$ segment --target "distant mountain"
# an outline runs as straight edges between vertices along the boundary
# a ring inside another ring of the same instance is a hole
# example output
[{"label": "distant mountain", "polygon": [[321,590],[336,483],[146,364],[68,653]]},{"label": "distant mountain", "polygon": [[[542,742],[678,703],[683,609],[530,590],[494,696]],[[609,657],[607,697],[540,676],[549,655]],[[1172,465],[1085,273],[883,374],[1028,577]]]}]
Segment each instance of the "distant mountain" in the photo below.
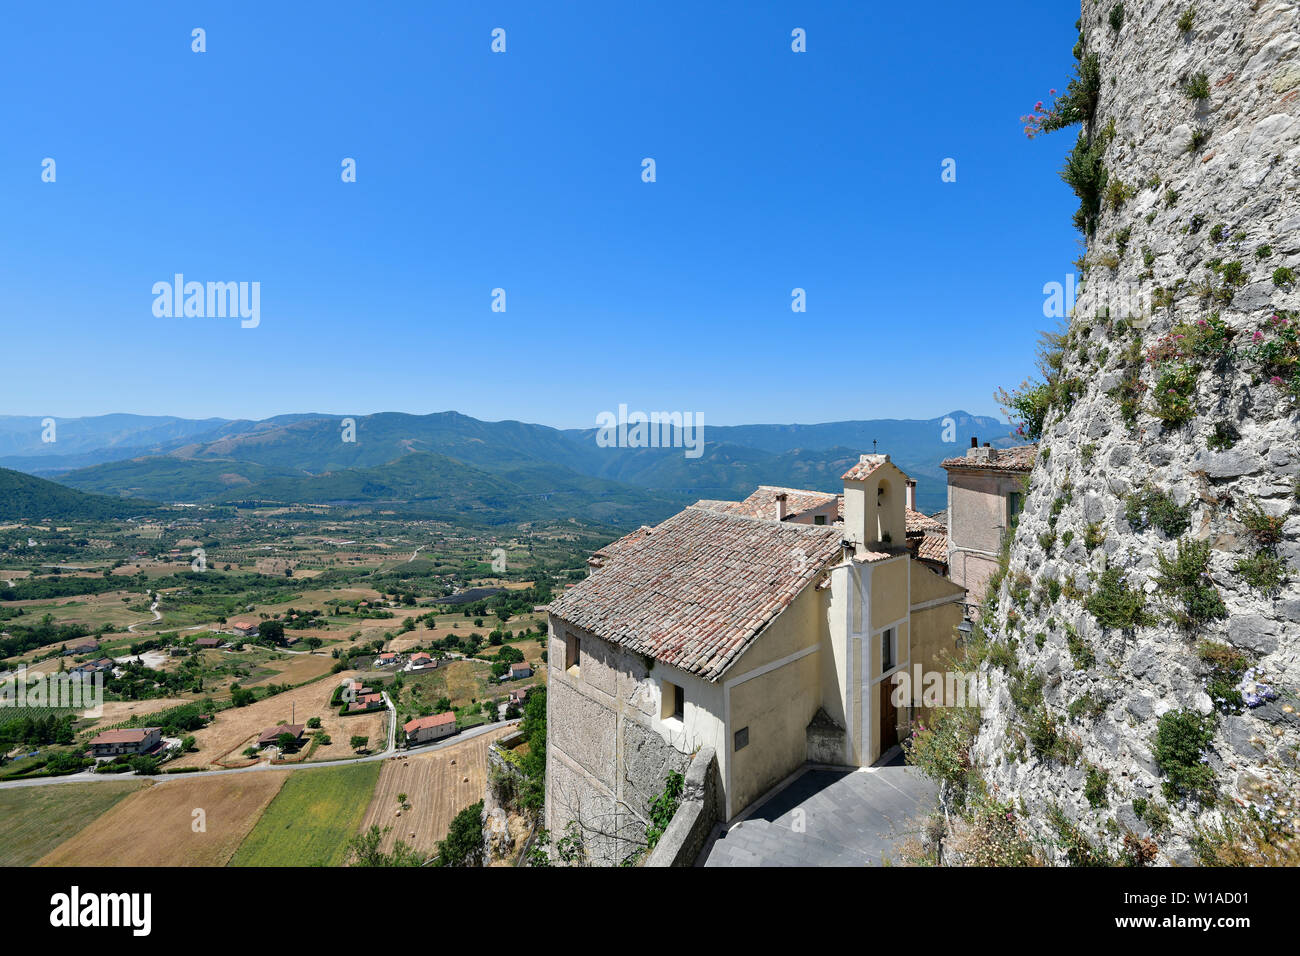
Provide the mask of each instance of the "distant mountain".
[{"label": "distant mountain", "polygon": [[[279,501],[420,501],[418,508],[440,513],[457,499],[473,514],[501,511],[489,501],[523,501],[517,495],[587,496],[611,512],[633,520],[636,500],[645,500],[647,514],[658,513],[664,503],[704,497],[739,499],[759,484],[780,484],[836,492],[843,472],[865,451],[888,452],[903,470],[918,479],[918,504],[926,512],[946,507],[946,474],[938,464],[943,458],[962,453],[973,436],[1001,447],[1014,443],[1004,422],[959,411],[930,420],[867,420],[805,425],[706,426],[704,455],[688,459],[681,448],[608,448],[597,445],[595,428],[563,430],[515,421],[485,422],[452,411],[421,416],[387,412],[355,418],[355,441],[346,441],[342,417],[297,414],[258,422],[210,420],[188,431],[189,438],[171,437],[151,452],[77,468],[59,476],[59,480],[77,489],[171,501],[225,501],[257,498]],[[464,480],[483,508],[435,483]],[[162,430],[187,431],[172,424],[150,426],[150,435]],[[522,506],[513,503],[506,511],[518,514]],[[509,487],[493,486],[489,479],[505,481]]]},{"label": "distant mountain", "polygon": [[81,520],[101,520],[126,517],[152,511],[153,507],[149,502],[130,501],[77,491],[51,481],[7,469],[0,469],[0,521]]}]

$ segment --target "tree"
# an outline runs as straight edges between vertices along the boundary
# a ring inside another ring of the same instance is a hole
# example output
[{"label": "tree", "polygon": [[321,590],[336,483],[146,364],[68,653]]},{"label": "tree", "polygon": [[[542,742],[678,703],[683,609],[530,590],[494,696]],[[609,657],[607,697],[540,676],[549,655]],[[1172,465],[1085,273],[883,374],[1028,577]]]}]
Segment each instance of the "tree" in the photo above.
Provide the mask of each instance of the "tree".
[{"label": "tree", "polygon": [[276,739],[278,747],[281,753],[291,753],[297,749],[297,738],[292,734],[286,731],[279,734]]},{"label": "tree", "polygon": [[259,625],[258,634],[261,639],[273,644],[279,645],[284,643],[284,626],[282,622],[278,621],[269,620],[263,622]]},{"label": "tree", "polygon": [[391,854],[384,853],[380,847],[384,836],[392,827],[386,827],[381,830],[378,825],[372,825],[367,831],[351,838],[348,843],[348,861],[350,866],[367,867],[414,867],[423,865],[423,857],[415,850],[401,840],[397,841]]},{"label": "tree", "polygon": [[450,827],[446,839],[439,842],[434,865],[456,867],[477,866],[481,862],[482,846],[482,821],[483,801],[480,800],[457,814]]},{"label": "tree", "polygon": [[360,735],[353,735],[350,739],[350,745],[354,750],[359,751],[363,750],[368,745],[369,737]]}]

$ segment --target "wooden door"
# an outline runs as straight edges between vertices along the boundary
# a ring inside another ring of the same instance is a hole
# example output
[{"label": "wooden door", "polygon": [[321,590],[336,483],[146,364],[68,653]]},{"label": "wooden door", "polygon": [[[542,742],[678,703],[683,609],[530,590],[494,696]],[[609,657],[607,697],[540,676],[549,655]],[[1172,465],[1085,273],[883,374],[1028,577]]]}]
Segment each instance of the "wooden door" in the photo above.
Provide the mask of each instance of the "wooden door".
[{"label": "wooden door", "polygon": [[898,744],[898,722],[897,709],[893,701],[894,686],[892,680],[884,680],[879,683],[880,705],[880,754],[882,755],[890,748]]}]

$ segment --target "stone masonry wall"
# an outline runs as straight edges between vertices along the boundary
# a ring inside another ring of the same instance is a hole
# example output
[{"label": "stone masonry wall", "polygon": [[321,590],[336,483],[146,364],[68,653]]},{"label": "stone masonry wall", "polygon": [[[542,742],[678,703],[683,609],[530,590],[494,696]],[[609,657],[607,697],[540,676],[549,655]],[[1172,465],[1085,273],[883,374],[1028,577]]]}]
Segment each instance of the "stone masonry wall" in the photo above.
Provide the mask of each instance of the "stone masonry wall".
[{"label": "stone masonry wall", "polygon": [[[1112,1],[1082,3],[1082,51],[1099,55],[1101,83],[1093,134],[1106,137],[1107,190],[1086,256],[1086,280],[1069,325],[1061,379],[1072,384],[1047,416],[1038,459],[992,619],[997,639],[1014,641],[1014,663],[991,668],[995,691],[974,750],[977,764],[1001,797],[1018,801],[1035,836],[1059,845],[1059,811],[1089,839],[1118,853],[1124,832],[1156,840],[1159,862],[1193,863],[1194,824],[1214,821],[1226,803],[1258,800],[1256,786],[1267,779],[1293,788],[1300,723],[1295,693],[1300,684],[1300,421],[1284,336],[1271,317],[1300,319],[1300,290],[1285,270],[1300,274],[1300,4],[1292,0],[1196,0],[1190,31],[1178,23],[1191,1],[1126,0],[1120,29],[1111,25]],[[1153,755],[1159,717],[1170,710],[1205,715],[1214,732],[1203,757],[1214,773],[1217,807],[1161,793],[1167,779]],[[1216,590],[1227,613],[1181,626],[1170,618],[1187,607],[1160,579],[1159,555],[1174,557],[1178,541],[1208,544],[1208,562],[1197,584]],[[1105,569],[1119,569],[1121,584],[1143,595],[1149,624],[1104,628],[1085,604],[1102,590]],[[1242,706],[1213,681],[1215,649],[1249,665],[1278,695],[1257,707]],[[1166,534],[1126,508],[1130,495],[1145,490],[1170,494],[1174,506],[1188,507],[1186,528]],[[1034,677],[1042,681],[1041,707],[1067,745],[1046,754],[1034,747],[1023,689]],[[1284,581],[1277,590],[1250,583],[1238,564],[1262,556],[1282,561]],[[1281,539],[1265,547],[1247,525],[1254,506],[1281,525]],[[1053,144],[1069,145],[1080,127],[1053,133]],[[1204,71],[1209,98],[1187,94]],[[1181,400],[1191,407],[1186,422],[1178,422]],[[1165,825],[1151,806],[1170,813]]]}]

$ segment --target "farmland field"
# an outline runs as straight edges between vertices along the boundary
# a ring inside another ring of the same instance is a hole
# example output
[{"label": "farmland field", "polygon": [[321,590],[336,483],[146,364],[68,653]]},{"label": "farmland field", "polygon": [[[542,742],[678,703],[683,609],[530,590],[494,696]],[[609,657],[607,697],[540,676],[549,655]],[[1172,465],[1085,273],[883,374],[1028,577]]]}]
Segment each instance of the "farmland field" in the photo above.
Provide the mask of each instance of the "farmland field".
[{"label": "farmland field", "polygon": [[[380,761],[374,761],[347,767],[293,771],[275,799],[266,810],[230,861],[231,866],[339,866],[345,862],[347,841],[358,832],[380,772]],[[262,772],[237,776],[280,776],[280,773]]]},{"label": "farmland field", "polygon": [[0,790],[0,866],[26,866],[32,864],[133,792],[145,785],[142,780],[123,780],[102,783],[64,784]]},{"label": "farmland field", "polygon": [[[390,852],[399,838],[425,855],[432,855],[438,841],[445,838],[452,820],[459,811],[483,798],[487,775],[486,751],[491,742],[513,731],[515,727],[505,727],[443,749],[418,755],[385,760],[361,829],[366,829],[373,824],[392,828],[384,837],[382,848]],[[399,808],[397,795],[404,792],[411,807],[397,815]]]},{"label": "farmland field", "polygon": [[[312,717],[321,717],[321,730],[331,736],[331,744],[317,747],[312,754],[312,760],[345,759],[355,755],[348,742],[352,735],[369,736],[373,749],[384,749],[388,727],[386,711],[341,718],[329,702],[336,687],[349,672],[344,672],[241,707],[220,711],[209,726],[195,732],[197,752],[185,754],[169,765],[202,767],[243,766],[253,762],[241,752],[264,730],[292,718],[303,725]],[[305,759],[309,747],[304,746],[296,759]]]},{"label": "farmland field", "polygon": [[[38,865],[63,866],[221,866],[227,862],[284,783],[284,774],[275,772],[187,778],[153,785],[130,796],[41,859]],[[203,811],[202,828],[196,833],[196,810]]]}]

